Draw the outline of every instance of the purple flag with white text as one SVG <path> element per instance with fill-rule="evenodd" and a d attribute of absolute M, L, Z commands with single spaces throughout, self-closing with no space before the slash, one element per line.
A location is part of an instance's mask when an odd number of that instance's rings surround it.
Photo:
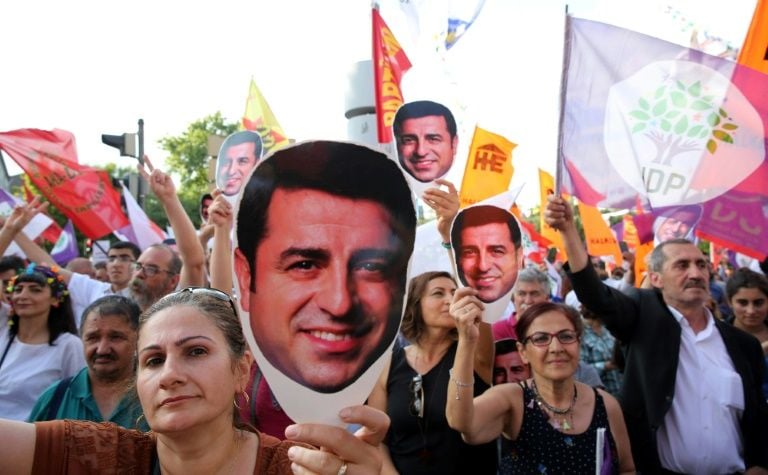
<path fill-rule="evenodd" d="M 758 258 L 768 254 L 768 240 L 759 238 L 768 232 L 768 165 L 766 161 L 766 125 L 768 121 L 768 76 L 727 60 L 614 26 L 570 17 L 564 85 L 561 161 L 564 189 L 591 205 L 610 208 L 632 208 L 638 200 L 651 209 L 695 205 L 701 210 L 695 233 Z"/>

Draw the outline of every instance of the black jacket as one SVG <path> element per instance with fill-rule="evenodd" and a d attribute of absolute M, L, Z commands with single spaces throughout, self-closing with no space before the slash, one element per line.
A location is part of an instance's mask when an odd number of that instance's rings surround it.
<path fill-rule="evenodd" d="M 624 294 L 601 283 L 592 266 L 588 265 L 578 273 L 568 273 L 580 302 L 600 317 L 610 332 L 626 346 L 626 364 L 620 400 L 628 430 L 636 468 L 645 473 L 654 473 L 661 468 L 656 446 L 656 431 L 662 424 L 673 399 L 681 338 L 681 327 L 666 305 L 659 290 L 635 289 L 630 293 Z M 725 323 L 715 320 L 716 327 L 720 334 L 737 373 L 741 376 L 745 400 L 745 408 L 740 422 L 746 468 L 757 465 L 768 468 L 768 409 L 761 388 L 765 362 L 760 344 L 756 338 Z"/>

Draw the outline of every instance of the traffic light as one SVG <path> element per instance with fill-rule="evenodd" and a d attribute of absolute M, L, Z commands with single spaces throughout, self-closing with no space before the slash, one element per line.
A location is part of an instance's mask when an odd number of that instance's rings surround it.
<path fill-rule="evenodd" d="M 121 156 L 128 156 L 138 158 L 139 156 L 137 152 L 137 134 L 133 133 L 125 133 L 121 135 L 114 135 L 102 134 L 101 138 L 103 143 L 109 146 L 116 148 L 120 151 Z"/>

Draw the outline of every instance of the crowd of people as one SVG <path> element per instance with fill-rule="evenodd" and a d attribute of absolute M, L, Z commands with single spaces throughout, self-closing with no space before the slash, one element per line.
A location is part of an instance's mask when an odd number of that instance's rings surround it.
<path fill-rule="evenodd" d="M 587 255 L 569 203 L 553 195 L 544 211 L 546 222 L 561 234 L 569 261 L 542 268 L 523 259 L 521 231 L 507 210 L 474 208 L 481 216 L 461 212 L 454 185 L 440 178 L 419 197 L 435 211 L 437 228 L 456 273 L 437 268 L 405 281 L 417 225 L 408 186 L 393 162 L 383 155 L 351 144 L 318 141 L 275 152 L 242 187 L 239 209 L 223 188 L 201 198 L 203 227 L 197 231 L 182 207 L 171 178 L 146 160 L 141 172 L 165 209 L 177 244 L 157 244 L 141 249 L 131 242 L 112 242 L 103 265 L 80 258 L 61 269 L 44 249 L 24 235 L 23 227 L 47 205 L 36 200 L 16 208 L 0 227 L 0 254 L 15 241 L 27 256 L 4 255 L 0 260 L 0 353 L 0 452 L 6 473 L 49 473 L 63 467 L 75 474 L 113 470 L 123 473 L 441 473 L 511 474 L 516 473 L 768 473 L 768 281 L 763 274 L 742 267 L 722 282 L 694 243 L 678 236 L 657 244 L 650 256 L 646 284 L 637 289 L 632 274 L 609 276 L 604 261 Z M 342 408 L 337 417 L 359 430 L 324 424 L 295 424 L 278 387 L 303 387 L 325 395 L 371 381 L 366 404 Z M 428 169 L 419 141 L 447 119 L 430 111 L 420 129 L 416 112 L 401 119 L 413 151 L 406 160 L 419 171 Z M 487 308 L 501 298 L 509 300 L 502 318 L 490 325 L 482 320 Z M 259 160 L 254 145 L 233 144 L 230 169 L 238 156 Z M 302 165 L 296 155 L 314 156 L 313 167 Z M 553 286 L 552 268 L 564 285 Z M 351 160 L 359 169 L 339 171 Z"/>

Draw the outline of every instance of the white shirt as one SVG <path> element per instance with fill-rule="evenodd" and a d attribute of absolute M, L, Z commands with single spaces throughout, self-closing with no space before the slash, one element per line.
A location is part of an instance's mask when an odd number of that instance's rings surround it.
<path fill-rule="evenodd" d="M 707 309 L 707 326 L 696 335 L 681 313 L 672 307 L 668 307 L 681 326 L 681 342 L 672 405 L 657 433 L 657 447 L 661 463 L 664 468 L 680 473 L 717 474 L 743 472 L 745 468 L 739 421 L 745 407 L 742 381 L 735 369 L 711 314 Z"/>
<path fill-rule="evenodd" d="M 0 417 L 21 421 L 26 420 L 39 396 L 53 383 L 66 377 L 73 376 L 85 366 L 82 343 L 78 337 L 70 333 L 62 333 L 51 346 L 47 343 L 39 344 L 25 344 L 15 337 L 0 370 Z M 9 340 L 7 325 L 0 329 L 0 355 L 5 350 Z"/>

